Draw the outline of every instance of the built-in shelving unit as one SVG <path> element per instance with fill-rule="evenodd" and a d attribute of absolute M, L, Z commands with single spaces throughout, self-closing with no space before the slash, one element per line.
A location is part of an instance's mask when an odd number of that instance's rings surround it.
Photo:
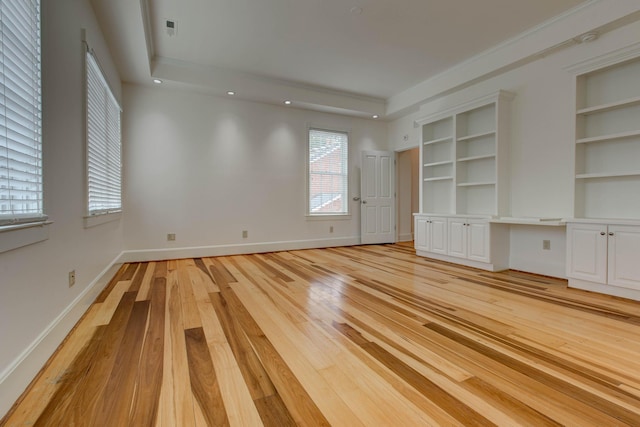
<path fill-rule="evenodd" d="M 508 228 L 501 224 L 490 224 L 489 218 L 506 214 L 509 208 L 508 147 L 508 130 L 509 102 L 514 96 L 508 92 L 500 91 L 457 107 L 426 117 L 416 122 L 421 129 L 420 170 L 420 212 L 414 214 L 416 251 L 419 255 L 493 271 L 508 268 Z"/>
<path fill-rule="evenodd" d="M 640 245 L 640 159 L 640 42 L 619 51 L 570 68 L 576 74 L 574 218 L 567 219 L 567 268 L 568 286 L 577 288 L 640 300 L 640 268 L 637 262 L 637 256 Z"/>
<path fill-rule="evenodd" d="M 508 209 L 508 178 L 507 174 L 508 152 L 507 134 L 508 104 L 512 95 L 504 90 L 460 106 L 417 121 L 422 131 L 421 162 L 421 213 L 457 215 L 475 215 L 492 216 L 505 214 Z"/>
<path fill-rule="evenodd" d="M 575 217 L 600 219 L 615 218 L 640 219 L 640 197 L 632 197 L 640 193 L 640 58 L 625 58 L 622 62 L 607 64 L 603 68 L 578 71 L 576 81 L 575 198 Z"/>

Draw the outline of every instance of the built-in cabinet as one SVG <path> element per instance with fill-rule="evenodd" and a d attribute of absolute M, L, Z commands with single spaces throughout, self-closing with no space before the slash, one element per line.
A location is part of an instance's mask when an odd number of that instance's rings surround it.
<path fill-rule="evenodd" d="M 567 274 L 570 286 L 613 294 L 636 299 L 640 298 L 640 225 L 574 222 L 567 225 Z"/>
<path fill-rule="evenodd" d="M 570 286 L 640 300 L 640 106 L 640 47 L 634 50 L 626 50 L 576 66 L 572 70 L 576 76 L 574 218 L 567 220 L 567 274 Z"/>
<path fill-rule="evenodd" d="M 492 258 L 492 253 L 501 253 L 505 251 L 491 251 L 492 246 L 509 245 L 501 238 L 504 233 L 492 232 L 491 228 L 502 230 L 503 226 L 490 224 L 488 219 L 507 214 L 509 209 L 508 139 L 509 104 L 514 95 L 503 90 L 459 106 L 428 116 L 416 121 L 421 130 L 420 168 L 420 213 L 415 215 L 416 247 L 418 255 L 429 256 L 440 255 L 440 259 L 492 270 L 506 268 L 506 260 Z M 442 244 L 434 244 L 433 239 Z"/>
<path fill-rule="evenodd" d="M 415 221 L 415 245 L 418 250 L 431 252 L 439 254 L 446 255 L 448 251 L 447 232 L 447 217 L 416 216 Z"/>
<path fill-rule="evenodd" d="M 475 261 L 489 263 L 490 261 L 490 225 L 485 219 L 477 219 L 452 217 L 448 219 L 448 254 L 452 256 L 463 258 Z"/>

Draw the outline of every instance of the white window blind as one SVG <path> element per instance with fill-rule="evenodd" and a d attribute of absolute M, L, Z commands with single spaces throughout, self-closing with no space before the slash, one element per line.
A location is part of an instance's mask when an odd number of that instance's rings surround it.
<path fill-rule="evenodd" d="M 87 81 L 87 171 L 88 193 L 88 215 L 97 215 L 120 211 L 122 206 L 121 199 L 121 110 L 97 62 L 92 53 L 88 51 L 86 57 Z"/>
<path fill-rule="evenodd" d="M 42 148 L 41 77 L 40 4 L 39 0 L 1 0 L 0 5 L 0 226 L 46 219 L 43 213 L 42 170 Z"/>
<path fill-rule="evenodd" d="M 348 133 L 317 129 L 309 129 L 308 178 L 308 215 L 333 215 L 348 214 Z"/>

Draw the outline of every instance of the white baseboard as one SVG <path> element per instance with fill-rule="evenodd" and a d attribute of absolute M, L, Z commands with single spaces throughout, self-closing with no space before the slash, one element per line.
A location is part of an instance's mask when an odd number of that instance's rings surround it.
<path fill-rule="evenodd" d="M 5 415 L 53 354 L 82 316 L 104 288 L 120 266 L 118 262 L 119 255 L 45 328 L 42 332 L 5 370 L 0 373 L 0 419 Z"/>
<path fill-rule="evenodd" d="M 411 233 L 406 233 L 402 234 L 399 234 L 398 237 L 398 242 L 402 242 L 413 241 L 413 234 Z"/>
<path fill-rule="evenodd" d="M 118 263 L 154 261 L 169 259 L 194 258 L 271 252 L 278 251 L 320 248 L 344 246 L 360 245 L 360 236 L 354 237 L 344 237 L 328 239 L 287 241 L 245 244 L 191 247 L 136 250 L 132 250 L 124 251 L 118 259 Z"/>
<path fill-rule="evenodd" d="M 573 288 L 620 297 L 630 299 L 637 301 L 640 301 L 640 290 L 633 289 L 616 286 L 608 285 L 592 282 L 576 279 L 568 278 L 568 287 Z"/>

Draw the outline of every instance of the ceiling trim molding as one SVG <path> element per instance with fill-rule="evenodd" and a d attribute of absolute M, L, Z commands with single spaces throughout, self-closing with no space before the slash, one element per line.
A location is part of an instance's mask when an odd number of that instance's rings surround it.
<path fill-rule="evenodd" d="M 307 83 L 261 75 L 238 70 L 207 65 L 207 66 L 165 57 L 155 56 L 152 60 L 152 65 L 151 69 L 154 70 L 160 65 L 167 65 L 190 69 L 194 72 L 212 74 L 231 74 L 264 83 L 290 87 L 332 95 L 351 98 L 357 100 L 367 102 L 385 104 L 386 99 L 345 91 Z"/>
<path fill-rule="evenodd" d="M 387 99 L 387 117 L 394 118 L 402 116 L 415 109 L 415 107 L 510 70 L 575 44 L 574 38 L 588 31 L 600 29 L 609 31 L 630 22 L 627 17 L 640 13 L 640 5 L 632 0 L 589 0 L 589 1 L 552 18 L 535 27 L 501 43 Z M 634 20 L 640 17 L 632 16 Z M 619 25 L 612 25 L 616 21 Z"/>
<path fill-rule="evenodd" d="M 150 11 L 149 2 L 148 0 L 140 0 L 140 5 L 142 20 L 144 36 L 146 44 L 148 61 L 149 61 L 149 69 L 152 70 L 152 61 L 155 56 L 155 49 L 153 41 Z"/>

